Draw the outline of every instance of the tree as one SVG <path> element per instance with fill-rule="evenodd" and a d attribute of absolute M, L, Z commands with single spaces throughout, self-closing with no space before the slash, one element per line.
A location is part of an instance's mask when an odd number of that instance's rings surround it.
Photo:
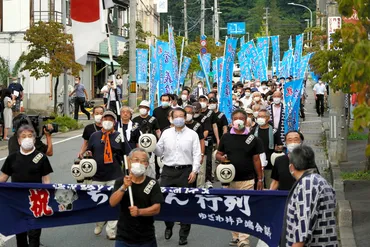
<path fill-rule="evenodd" d="M 354 23 L 344 23 L 341 29 L 337 30 L 333 37 L 333 43 L 331 50 L 318 50 L 310 61 L 311 67 L 316 74 L 321 74 L 324 80 L 329 81 L 331 87 L 335 90 L 341 90 L 345 93 L 357 93 L 358 105 L 354 111 L 354 130 L 362 130 L 370 128 L 370 72 L 368 68 L 370 67 L 370 42 L 368 38 L 370 31 L 370 10 L 367 1 L 363 0 L 359 1 L 339 0 L 339 11 L 343 16 L 350 17 L 356 10 L 359 20 Z M 368 143 L 366 151 L 368 170 L 370 167 L 370 132 L 368 135 Z"/>
<path fill-rule="evenodd" d="M 22 55 L 21 58 L 25 66 L 20 71 L 30 70 L 30 75 L 38 79 L 42 77 L 50 76 L 51 80 L 56 77 L 56 82 L 54 88 L 54 112 L 56 112 L 57 98 L 57 89 L 59 82 L 59 76 L 66 71 L 76 77 L 83 68 L 81 65 L 75 62 L 72 35 L 64 33 L 64 29 L 62 24 L 52 21 L 47 23 L 41 21 L 31 26 L 26 32 L 24 39 L 30 43 L 28 47 L 28 53 Z"/>
<path fill-rule="evenodd" d="M 6 85 L 7 81 L 10 75 L 9 66 L 9 61 L 1 57 L 0 58 L 0 84 L 7 86 Z"/>

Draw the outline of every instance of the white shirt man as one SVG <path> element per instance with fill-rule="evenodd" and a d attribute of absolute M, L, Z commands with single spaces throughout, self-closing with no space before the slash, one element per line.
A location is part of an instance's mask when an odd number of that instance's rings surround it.
<path fill-rule="evenodd" d="M 316 83 L 314 86 L 313 90 L 315 93 L 315 95 L 323 95 L 327 92 L 326 87 L 324 83 L 321 82 L 323 81 L 319 81 L 319 83 Z"/>

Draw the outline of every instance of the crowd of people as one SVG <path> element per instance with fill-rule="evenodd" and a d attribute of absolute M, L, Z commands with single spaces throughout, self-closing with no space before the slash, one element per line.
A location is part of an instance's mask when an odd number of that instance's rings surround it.
<path fill-rule="evenodd" d="M 103 106 L 94 106 L 92 113 L 93 123 L 86 126 L 82 135 L 83 143 L 77 157 L 91 156 L 97 162 L 97 171 L 92 180 L 93 184 L 115 186 L 109 202 L 112 207 L 120 205 L 120 216 L 118 221 L 97 222 L 93 231 L 95 235 L 100 235 L 105 227 L 107 238 L 116 241 L 116 246 L 157 246 L 153 216 L 160 212 L 160 206 L 164 199 L 159 186 L 214 188 L 217 178 L 215 171 L 218 164 L 228 162 L 235 166 L 235 176 L 233 181 L 222 187 L 238 190 L 283 190 L 290 191 L 287 204 L 281 246 L 338 246 L 335 228 L 335 193 L 329 184 L 319 175 L 312 149 L 304 144 L 304 135 L 297 130 L 285 132 L 284 128 L 285 108 L 282 91 L 285 82 L 292 78 L 273 78 L 268 81 L 251 80 L 244 83 L 233 83 L 233 111 L 230 123 L 219 107 L 219 97 L 215 83 L 209 93 L 201 81 L 194 90 L 184 87 L 179 95 L 171 94 L 162 94 L 157 108 L 151 110 L 149 101 L 143 100 L 139 105 L 139 116 L 133 117 L 134 110 L 126 105 L 117 110 L 117 104 L 107 104 L 107 109 Z M 48 175 L 53 171 L 46 156 L 35 148 L 36 139 L 32 127 L 27 125 L 16 132 L 20 149 L 7 158 L 1 171 L 0 182 L 6 182 L 10 176 L 16 182 L 50 182 Z M 150 153 L 139 147 L 140 136 L 147 133 L 155 135 L 158 140 L 154 151 Z M 250 247 L 249 234 L 233 232 L 229 243 L 231 246 Z M 17 242 L 21 243 L 28 240 L 30 244 L 40 242 L 41 229 L 17 235 Z M 191 228 L 190 224 L 180 223 L 179 245 L 187 245 Z M 168 240 L 172 237 L 174 222 L 165 222 L 164 238 Z M 32 178 L 26 176 L 28 169 L 32 169 L 36 159 L 39 168 Z M 124 154 L 128 156 L 129 174 L 125 174 L 122 166 Z M 130 186 L 135 196 L 135 205 L 131 205 L 127 191 Z M 23 164 L 24 170 L 20 171 L 19 157 L 23 158 L 29 156 Z M 323 226 L 335 230 L 329 232 L 323 230 Z M 122 136 L 118 130 L 122 127 Z M 315 97 L 320 94 L 317 90 Z"/>

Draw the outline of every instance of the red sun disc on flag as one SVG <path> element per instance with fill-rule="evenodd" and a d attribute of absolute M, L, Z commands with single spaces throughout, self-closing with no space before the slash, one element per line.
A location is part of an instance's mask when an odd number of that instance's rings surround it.
<path fill-rule="evenodd" d="M 94 22 L 100 19 L 100 5 L 99 0 L 72 0 L 71 3 L 71 17 L 74 21 L 83 22 Z"/>

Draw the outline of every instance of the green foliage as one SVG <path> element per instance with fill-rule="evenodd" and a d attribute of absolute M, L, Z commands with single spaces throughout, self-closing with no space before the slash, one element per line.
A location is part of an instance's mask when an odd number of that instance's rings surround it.
<path fill-rule="evenodd" d="M 342 179 L 345 180 L 370 180 L 370 171 L 357 171 L 355 172 L 342 172 L 341 175 Z"/>
<path fill-rule="evenodd" d="M 10 75 L 9 68 L 9 61 L 1 57 L 0 58 L 0 84 L 5 85 L 6 85 L 8 79 Z"/>
<path fill-rule="evenodd" d="M 23 64 L 23 57 L 25 53 L 23 51 L 21 55 L 15 64 L 13 68 L 12 73 L 11 73 L 13 77 L 17 77 L 18 75 L 18 74 L 22 68 Z"/>
<path fill-rule="evenodd" d="M 59 125 L 59 131 L 61 132 L 65 132 L 79 129 L 83 127 L 82 124 L 81 124 L 72 118 L 67 116 L 56 116 L 55 119 L 46 121 L 45 123 L 55 123 Z"/>
<path fill-rule="evenodd" d="M 348 135 L 348 140 L 367 140 L 368 137 L 367 134 L 352 130 L 353 129 L 350 129 Z"/>

